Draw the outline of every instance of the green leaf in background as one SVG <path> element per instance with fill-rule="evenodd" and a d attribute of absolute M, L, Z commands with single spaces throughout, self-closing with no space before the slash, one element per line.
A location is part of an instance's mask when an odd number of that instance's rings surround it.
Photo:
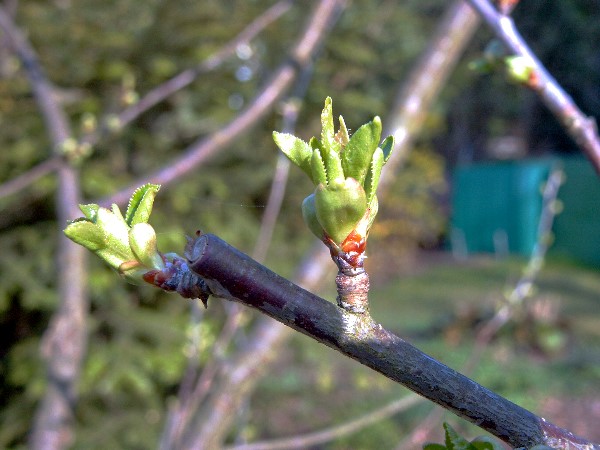
<path fill-rule="evenodd" d="M 423 450 L 505 450 L 503 444 L 498 440 L 488 436 L 481 436 L 476 438 L 469 442 L 461 436 L 448 424 L 444 422 L 445 436 L 445 445 L 434 443 L 430 443 L 423 446 Z"/>
<path fill-rule="evenodd" d="M 448 423 L 444 423 L 443 426 L 445 430 L 445 443 L 448 450 L 474 450 L 470 443 L 465 439 L 458 434 Z"/>
<path fill-rule="evenodd" d="M 160 189 L 160 185 L 148 183 L 136 189 L 130 199 L 125 216 L 125 221 L 128 226 L 132 226 L 138 223 L 144 223 L 148 222 L 156 195 Z"/>

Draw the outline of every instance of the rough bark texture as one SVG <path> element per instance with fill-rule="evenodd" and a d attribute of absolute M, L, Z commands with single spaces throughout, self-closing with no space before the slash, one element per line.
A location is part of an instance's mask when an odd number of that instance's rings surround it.
<path fill-rule="evenodd" d="M 207 234 L 199 237 L 189 251 L 190 268 L 204 279 L 214 295 L 252 307 L 288 326 L 350 357 L 479 426 L 514 447 L 530 447 L 537 444 L 558 445 L 562 448 L 600 449 L 600 445 L 589 442 L 551 424 L 430 357 L 373 321 L 368 313 L 358 314 L 349 312 L 297 286 L 251 259 L 214 235 Z"/>

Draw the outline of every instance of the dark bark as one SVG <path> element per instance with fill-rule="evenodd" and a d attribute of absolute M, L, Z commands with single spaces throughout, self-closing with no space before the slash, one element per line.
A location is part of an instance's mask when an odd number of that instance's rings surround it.
<path fill-rule="evenodd" d="M 551 424 L 430 357 L 373 321 L 369 314 L 351 313 L 303 289 L 266 268 L 214 235 L 209 234 L 198 237 L 187 253 L 190 268 L 204 279 L 214 295 L 252 307 L 288 326 L 352 358 L 475 424 L 515 447 L 530 447 L 539 443 L 561 448 L 600 449 L 600 445 L 589 442 Z"/>

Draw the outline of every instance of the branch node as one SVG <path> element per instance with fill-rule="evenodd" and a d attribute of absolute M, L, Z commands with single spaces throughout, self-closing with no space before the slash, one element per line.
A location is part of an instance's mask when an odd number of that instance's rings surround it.
<path fill-rule="evenodd" d="M 341 270 L 336 277 L 337 292 L 338 292 L 337 300 L 338 306 L 350 312 L 363 314 L 368 312 L 368 295 L 370 284 L 368 275 L 364 270 L 357 274 L 350 275 Z"/>

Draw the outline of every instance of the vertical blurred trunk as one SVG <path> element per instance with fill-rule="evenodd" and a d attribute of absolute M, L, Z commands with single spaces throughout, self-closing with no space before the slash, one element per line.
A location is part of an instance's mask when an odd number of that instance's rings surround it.
<path fill-rule="evenodd" d="M 73 412 L 76 396 L 76 387 L 85 350 L 86 332 L 85 261 L 85 249 L 71 242 L 61 233 L 68 219 L 73 217 L 80 198 L 78 172 L 64 160 L 58 171 L 59 180 L 57 194 L 57 220 L 59 225 L 58 236 L 57 281 L 60 304 L 43 339 L 42 352 L 47 364 L 47 390 L 37 410 L 30 436 L 30 447 L 35 450 L 57 450 L 65 448 L 71 444 L 73 436 Z M 53 96 L 54 89 L 41 68 L 33 49 L 7 13 L 0 6 L 0 26 L 8 39 L 13 50 L 21 60 L 46 126 L 55 155 L 60 155 L 63 145 L 71 135 L 66 115 Z"/>
<path fill-rule="evenodd" d="M 384 168 L 380 185 L 380 193 L 388 188 L 407 156 L 414 138 L 419 135 L 432 105 L 458 62 L 465 48 L 470 41 L 480 22 L 480 18 L 474 10 L 463 0 L 456 0 L 449 7 L 444 16 L 440 21 L 435 33 L 427 47 L 415 65 L 408 78 L 401 86 L 385 125 L 384 135 L 394 135 L 395 141 L 395 147 L 391 159 Z"/>
<path fill-rule="evenodd" d="M 441 20 L 434 38 L 415 66 L 407 82 L 402 85 L 394 107 L 388 119 L 388 134 L 394 134 L 397 144 L 393 157 L 386 167 L 388 181 L 383 189 L 388 187 L 390 179 L 401 167 L 413 139 L 421 130 L 429 109 L 448 77 L 477 26 L 478 20 L 471 8 L 462 1 L 458 0 L 452 4 Z M 265 374 L 276 357 L 283 349 L 283 345 L 291 333 L 290 329 L 268 317 L 262 317 L 247 339 L 248 344 L 231 355 L 211 391 L 210 398 L 204 404 L 196 416 L 195 426 L 189 427 L 184 446 L 175 448 L 218 448 L 222 445 L 235 418 L 236 410 L 254 390 L 261 377 Z M 323 244 L 319 243 L 305 258 L 305 262 L 294 282 L 309 290 L 314 290 L 329 273 L 328 267 L 333 265 Z"/>

